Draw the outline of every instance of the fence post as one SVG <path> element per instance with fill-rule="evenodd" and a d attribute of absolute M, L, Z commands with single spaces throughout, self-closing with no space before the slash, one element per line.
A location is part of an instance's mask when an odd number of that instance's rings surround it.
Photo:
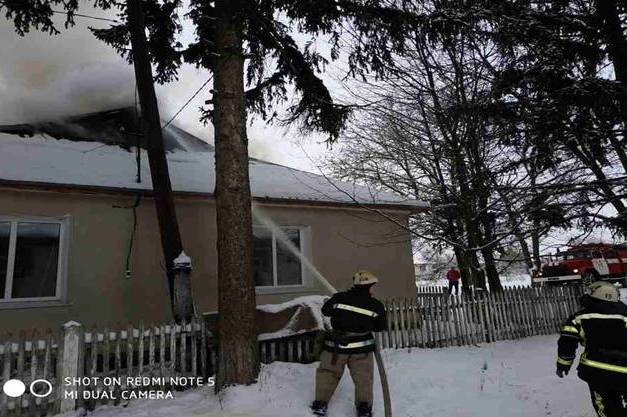
<path fill-rule="evenodd" d="M 83 376 L 84 331 L 83 327 L 80 323 L 73 321 L 69 321 L 63 325 L 63 330 L 62 353 L 59 359 L 58 368 L 58 408 L 57 413 L 63 413 L 75 410 L 77 402 L 77 398 L 66 398 L 65 393 L 64 384 L 65 378 L 74 378 Z"/>

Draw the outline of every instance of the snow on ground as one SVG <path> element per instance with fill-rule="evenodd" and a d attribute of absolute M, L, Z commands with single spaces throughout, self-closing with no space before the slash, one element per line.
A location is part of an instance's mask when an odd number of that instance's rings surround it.
<path fill-rule="evenodd" d="M 540 416 L 563 417 L 594 417 L 586 384 L 577 378 L 574 371 L 565 379 L 558 379 L 554 373 L 557 336 L 540 336 L 516 341 L 506 341 L 474 347 L 445 348 L 441 349 L 385 350 L 383 354 L 391 386 L 393 413 L 394 417 L 536 417 Z M 172 400 L 137 401 L 124 408 L 112 407 L 95 411 L 92 417 L 189 417 L 301 417 L 309 415 L 307 409 L 313 395 L 316 364 L 305 365 L 282 363 L 274 363 L 263 367 L 258 383 L 250 386 L 230 388 L 218 398 L 209 387 L 176 394 Z M 352 383 L 346 372 L 330 406 L 328 417 L 354 416 Z M 383 406 L 377 377 L 375 381 L 375 395 L 374 416 L 383 417 Z"/>

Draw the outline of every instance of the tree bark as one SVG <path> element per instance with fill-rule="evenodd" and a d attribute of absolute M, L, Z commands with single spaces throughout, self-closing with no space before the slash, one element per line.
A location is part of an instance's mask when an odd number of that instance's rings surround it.
<path fill-rule="evenodd" d="M 481 252 L 483 260 L 487 279 L 490 291 L 500 292 L 503 289 L 501 284 L 498 270 L 494 258 L 494 245 L 490 245 L 489 243 L 494 240 L 494 219 L 490 213 L 483 213 L 481 217 L 484 231 L 483 235 L 483 239 Z M 485 207 L 487 204 L 487 199 L 483 201 Z"/>
<path fill-rule="evenodd" d="M 531 234 L 533 261 L 535 269 L 539 271 L 541 267 L 540 248 L 540 234 L 538 230 L 539 226 L 538 222 L 535 219 L 533 222 L 534 226 L 534 230 Z"/>
<path fill-rule="evenodd" d="M 466 235 L 466 248 L 464 248 L 464 264 L 473 286 L 477 288 L 486 289 L 485 275 L 482 270 L 479 263 L 476 249 L 479 245 L 478 223 L 473 219 L 474 213 L 472 205 L 473 194 L 470 190 L 467 172 L 462 152 L 457 143 L 454 143 L 451 149 L 452 155 L 452 164 L 454 172 L 454 179 L 457 183 L 459 191 L 458 205 L 461 211 L 461 217 Z"/>
<path fill-rule="evenodd" d="M 623 84 L 622 105 L 623 115 L 627 124 L 627 39 L 621 21 L 616 0 L 597 0 L 596 5 L 598 15 L 603 22 L 602 32 L 608 47 L 607 49 L 609 57 L 613 64 L 616 80 Z"/>
<path fill-rule="evenodd" d="M 254 320 L 256 303 L 252 274 L 252 226 L 244 90 L 244 60 L 242 48 L 243 27 L 238 16 L 243 5 L 241 1 L 224 0 L 216 2 L 217 24 L 217 50 L 219 54 L 215 71 L 215 103 L 214 112 L 216 171 L 216 197 L 219 309 L 218 329 L 219 335 L 219 357 L 216 389 L 233 384 L 251 384 L 257 379 L 259 368 L 258 347 Z"/>
<path fill-rule="evenodd" d="M 145 137 L 153 187 L 153 191 L 167 276 L 171 304 L 173 315 L 176 321 L 188 321 L 193 315 L 193 304 L 189 274 L 185 272 L 178 272 L 173 269 L 174 261 L 183 250 L 176 214 L 164 145 L 158 106 L 154 88 L 152 70 L 146 41 L 144 17 L 140 0 L 127 0 L 127 10 L 134 68 L 141 111 L 143 132 Z"/>

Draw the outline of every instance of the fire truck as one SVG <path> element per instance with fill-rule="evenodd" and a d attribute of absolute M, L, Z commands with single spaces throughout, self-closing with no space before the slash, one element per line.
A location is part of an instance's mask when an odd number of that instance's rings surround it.
<path fill-rule="evenodd" d="M 580 283 L 584 285 L 589 285 L 598 280 L 604 280 L 612 282 L 619 282 L 627 287 L 627 244 L 614 244 L 592 243 L 573 246 L 564 251 L 558 251 L 554 254 L 542 258 L 541 269 L 532 272 L 532 284 L 537 285 L 560 285 L 568 283 Z"/>

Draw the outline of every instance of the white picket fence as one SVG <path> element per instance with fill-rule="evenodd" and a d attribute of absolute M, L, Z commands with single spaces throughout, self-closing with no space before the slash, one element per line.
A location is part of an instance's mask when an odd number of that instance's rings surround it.
<path fill-rule="evenodd" d="M 78 323 L 68 322 L 60 335 L 54 335 L 50 332 L 43 337 L 35 333 L 27 337 L 24 333 L 5 342 L 0 341 L 0 386 L 10 379 L 18 379 L 24 382 L 27 388 L 26 393 L 19 398 L 12 398 L 0 391 L 0 417 L 27 416 L 42 416 L 65 412 L 80 408 L 90 410 L 103 405 L 116 405 L 126 402 L 119 394 L 123 391 L 176 390 L 192 387 L 172 386 L 168 384 L 168 378 L 201 377 L 205 380 L 215 373 L 217 350 L 211 333 L 202 319 L 195 319 L 185 324 L 170 323 L 158 325 L 130 327 L 124 330 L 86 329 Z M 260 360 L 266 364 L 277 360 L 294 362 L 309 363 L 317 360 L 314 343 L 319 332 L 309 332 L 286 337 L 259 341 Z M 31 392 L 30 384 L 40 378 L 49 381 L 54 391 L 46 397 L 38 397 Z M 150 384 L 142 384 L 140 388 L 129 385 L 127 377 L 151 377 Z M 90 386 L 65 385 L 66 378 L 89 378 Z M 44 383 L 38 382 L 32 387 L 36 394 L 48 388 Z M 84 399 L 84 391 L 95 393 L 97 398 Z M 77 392 L 76 398 L 65 396 L 68 391 Z M 155 376 L 157 384 L 151 384 Z"/>
<path fill-rule="evenodd" d="M 425 292 L 412 299 L 393 299 L 385 301 L 388 323 L 388 330 L 377 335 L 380 344 L 383 348 L 432 347 L 462 346 L 508 339 L 514 339 L 536 335 L 556 333 L 564 320 L 579 308 L 580 287 L 545 287 L 541 288 L 521 287 L 506 288 L 501 292 L 479 292 L 456 296 L 436 291 L 431 293 Z"/>
<path fill-rule="evenodd" d="M 0 393 L 0 416 L 37 416 L 70 411 L 78 407 L 91 409 L 101 404 L 118 404 L 122 401 L 116 392 L 123 390 L 132 391 L 138 389 L 127 384 L 127 377 L 140 376 L 163 377 L 157 381 L 160 385 L 144 384 L 140 390 L 169 389 L 167 377 L 197 376 L 206 377 L 211 375 L 215 360 L 215 355 L 209 344 L 209 335 L 202 321 L 196 319 L 183 325 L 172 323 L 156 326 L 142 326 L 120 330 L 97 329 L 85 330 L 79 323 L 69 322 L 64 327 L 63 334 L 57 339 L 50 332 L 43 340 L 36 335 L 26 338 L 23 334 L 14 341 L 8 341 L 1 344 L 2 383 L 10 379 L 20 379 L 29 388 L 22 397 L 12 398 Z M 49 381 L 54 391 L 46 397 L 38 397 L 31 392 L 30 384 L 38 379 Z M 84 400 L 81 392 L 74 397 L 65 393 L 83 390 L 94 392 L 100 397 L 103 391 L 112 392 L 115 399 L 109 398 Z M 66 384 L 66 378 L 80 378 L 89 377 L 90 385 Z M 32 389 L 36 393 L 48 390 L 45 382 L 36 382 Z M 114 379 L 120 383 L 106 384 Z"/>
<path fill-rule="evenodd" d="M 421 286 L 417 286 L 417 293 L 418 295 L 429 294 L 443 294 L 447 292 L 448 292 L 448 287 L 444 286 L 432 285 L 419 285 Z M 460 291 L 461 289 L 461 284 L 460 286 Z"/>

